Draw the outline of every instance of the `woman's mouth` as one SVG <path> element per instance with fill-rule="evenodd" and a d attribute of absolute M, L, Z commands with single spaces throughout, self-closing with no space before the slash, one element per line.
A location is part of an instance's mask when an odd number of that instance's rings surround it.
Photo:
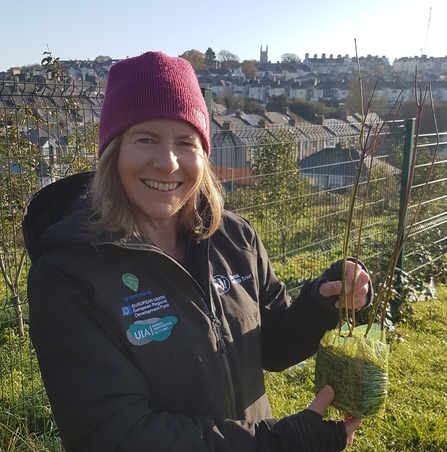
<path fill-rule="evenodd" d="M 179 182 L 167 183 L 161 183 L 156 181 L 150 180 L 142 180 L 143 183 L 150 188 L 155 189 L 159 191 L 170 191 L 174 190 L 179 186 Z"/>

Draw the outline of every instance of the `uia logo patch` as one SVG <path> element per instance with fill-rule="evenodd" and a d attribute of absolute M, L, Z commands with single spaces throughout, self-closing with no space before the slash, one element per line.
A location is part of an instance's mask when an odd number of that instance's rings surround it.
<path fill-rule="evenodd" d="M 127 274 L 123 274 L 122 279 L 123 283 L 128 287 L 135 292 L 139 291 L 138 290 L 139 284 L 139 279 L 134 275 L 130 273 L 125 273 Z"/>
<path fill-rule="evenodd" d="M 127 332 L 127 336 L 130 342 L 135 345 L 144 345 L 152 341 L 165 341 L 170 335 L 173 327 L 177 322 L 177 318 L 173 316 L 167 316 L 163 318 L 153 318 L 141 321 L 137 321 L 130 326 Z"/>

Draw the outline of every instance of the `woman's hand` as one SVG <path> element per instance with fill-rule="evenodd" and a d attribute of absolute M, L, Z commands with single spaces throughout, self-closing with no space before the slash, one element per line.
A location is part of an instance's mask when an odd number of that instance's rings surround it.
<path fill-rule="evenodd" d="M 335 394 L 334 389 L 328 385 L 323 387 L 309 406 L 308 409 L 316 412 L 323 415 L 328 406 L 331 404 L 334 398 Z M 346 429 L 347 437 L 347 446 L 352 445 L 354 437 L 354 432 L 359 428 L 363 421 L 362 419 L 356 418 L 350 415 L 346 414 L 344 416 L 344 424 Z"/>
<path fill-rule="evenodd" d="M 350 261 L 346 261 L 346 288 L 348 307 L 352 309 L 352 304 L 354 304 L 354 308 L 358 309 L 366 305 L 368 299 L 367 296 L 369 289 L 369 274 L 354 262 Z M 342 281 L 327 281 L 320 285 L 319 290 L 320 294 L 327 297 L 340 294 L 342 289 Z M 339 307 L 340 300 L 338 300 L 334 306 Z"/>

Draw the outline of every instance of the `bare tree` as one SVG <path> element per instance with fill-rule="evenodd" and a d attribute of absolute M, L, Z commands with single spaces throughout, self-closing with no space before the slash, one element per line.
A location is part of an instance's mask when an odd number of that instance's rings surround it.
<path fill-rule="evenodd" d="M 218 60 L 221 62 L 221 67 L 224 69 L 234 69 L 240 66 L 240 60 L 238 56 L 226 50 L 221 50 L 217 55 Z"/>
<path fill-rule="evenodd" d="M 281 62 L 284 63 L 288 63 L 297 64 L 301 63 L 301 58 L 295 54 L 293 53 L 285 53 L 281 55 Z"/>

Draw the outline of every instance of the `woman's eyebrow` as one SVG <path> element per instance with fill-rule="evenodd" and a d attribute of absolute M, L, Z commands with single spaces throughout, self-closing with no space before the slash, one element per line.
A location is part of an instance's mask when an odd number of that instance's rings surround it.
<path fill-rule="evenodd" d="M 187 133 L 185 134 L 184 134 L 177 136 L 177 139 L 187 139 L 196 141 L 200 141 L 200 137 L 197 136 L 193 134 L 189 134 Z"/>
<path fill-rule="evenodd" d="M 136 135 L 149 135 L 157 137 L 158 135 L 154 132 L 150 130 L 142 128 L 138 129 L 136 129 L 131 131 L 129 135 L 131 136 Z"/>

